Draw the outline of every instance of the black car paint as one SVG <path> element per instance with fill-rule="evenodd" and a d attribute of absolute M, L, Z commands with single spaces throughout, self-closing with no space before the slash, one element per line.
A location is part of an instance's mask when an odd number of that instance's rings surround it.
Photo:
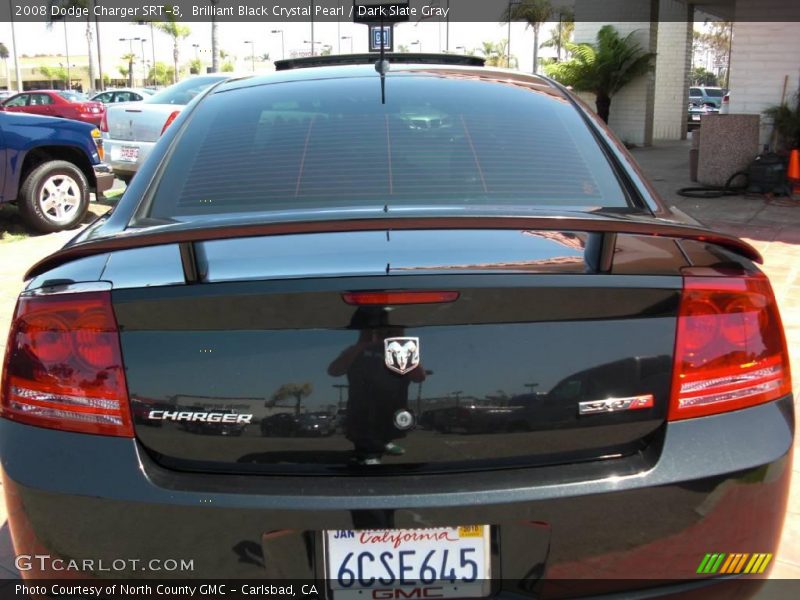
<path fill-rule="evenodd" d="M 771 552 L 777 548 L 790 479 L 794 421 L 792 398 L 720 415 L 664 424 L 664 390 L 658 407 L 661 417 L 645 443 L 609 457 L 492 469 L 432 473 L 353 470 L 333 476 L 313 471 L 301 479 L 285 474 L 208 472 L 208 465 L 165 465 L 165 456 L 145 449 L 147 436 L 158 432 L 137 428 L 138 439 L 117 439 L 46 430 L 0 419 L 0 453 L 13 530 L 21 541 L 17 552 L 47 551 L 60 556 L 110 558 L 122 556 L 197 556 L 198 570 L 181 576 L 266 579 L 277 575 L 323 579 L 321 530 L 487 523 L 493 526 L 495 591 L 549 598 L 651 588 L 681 580 L 700 581 L 694 570 L 704 554 L 711 550 Z M 28 289 L 82 282 L 109 282 L 120 326 L 132 397 L 145 356 L 128 344 L 135 335 L 154 340 L 189 306 L 184 318 L 224 326 L 202 330 L 224 342 L 224 329 L 238 318 L 255 331 L 253 350 L 259 348 L 258 327 L 270 323 L 225 310 L 231 289 L 237 291 L 241 307 L 268 291 L 297 290 L 327 298 L 327 305 L 342 289 L 404 289 L 423 280 L 431 288 L 463 290 L 468 295 L 480 289 L 517 289 L 563 278 L 584 298 L 593 289 L 661 289 L 665 338 L 674 327 L 675 300 L 683 266 L 711 266 L 753 271 L 757 268 L 733 246 L 714 245 L 711 231 L 690 240 L 621 233 L 613 237 L 614 259 L 607 272 L 595 270 L 584 252 L 559 275 L 543 264 L 526 273 L 485 241 L 474 253 L 487 259 L 451 275 L 458 261 L 430 266 L 423 255 L 406 257 L 406 270 L 376 272 L 361 261 L 339 260 L 336 273 L 325 267 L 335 259 L 326 255 L 275 273 L 254 261 L 252 280 L 224 259 L 227 252 L 263 253 L 281 243 L 287 249 L 303 242 L 302 233 L 269 238 L 254 234 L 242 240 L 194 241 L 194 250 L 215 281 L 188 284 L 180 246 L 176 241 L 127 250 L 101 246 L 103 242 L 131 235 L 125 230 L 191 110 L 187 110 L 169 130 L 137 177 L 116 211 L 71 241 L 72 248 L 97 241 L 100 251 L 58 261 L 32 279 Z M 644 207 L 642 221 L 684 220 L 662 207 L 622 147 L 586 112 L 587 121 Z M 657 344 L 665 340 L 641 340 L 635 322 L 659 321 L 646 311 L 633 318 L 630 310 L 621 321 L 632 343 Z M 361 246 L 375 261 L 395 254 L 370 239 Z M 318 315 L 322 325 L 347 332 L 343 313 Z M 607 577 L 593 589 L 569 590 L 569 579 Z M 574 370 L 561 365 L 560 380 L 601 365 L 585 358 Z M 581 302 L 587 317 L 612 303 Z M 211 298 L 205 310 L 186 301 L 197 293 Z M 410 233 L 433 243 L 437 230 Z M 624 217 L 602 216 L 611 231 Z M 252 427 L 253 440 L 263 439 L 258 427 Z M 740 548 L 743 535 L 753 549 Z M 671 586 L 653 595 L 679 590 Z M 290 71 L 277 77 L 299 77 Z M 142 576 L 123 572 L 113 576 Z"/>

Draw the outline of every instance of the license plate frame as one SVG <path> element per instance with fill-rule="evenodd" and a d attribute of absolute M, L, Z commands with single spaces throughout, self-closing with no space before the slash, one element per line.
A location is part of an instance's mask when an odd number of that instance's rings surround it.
<path fill-rule="evenodd" d="M 487 598 L 491 593 L 492 558 L 491 547 L 492 529 L 490 525 L 471 525 L 452 527 L 358 530 L 325 530 L 321 532 L 323 565 L 329 600 L 383 600 L 415 598 Z M 415 582 L 411 585 L 398 582 L 388 583 L 377 581 L 368 586 L 362 586 L 357 579 L 348 587 L 341 587 L 337 574 L 343 563 L 336 558 L 343 552 L 343 548 L 333 549 L 338 545 L 343 546 L 366 547 L 358 541 L 361 533 L 373 536 L 416 534 L 430 537 L 426 540 L 403 541 L 391 549 L 394 553 L 412 548 L 421 552 L 413 559 L 415 570 L 404 579 Z M 476 565 L 476 576 L 473 581 L 449 580 L 421 581 L 420 570 L 425 557 L 431 558 L 429 566 L 440 572 L 443 567 L 450 574 L 450 567 L 458 566 L 461 548 L 472 549 L 479 547 L 481 551 L 470 554 Z M 373 551 L 377 550 L 378 557 L 390 550 L 387 544 L 394 545 L 391 536 L 388 542 L 379 542 L 369 548 Z M 447 531 L 449 537 L 442 542 L 429 538 L 434 534 L 440 534 Z M 349 531 L 357 537 L 335 539 L 331 536 Z M 355 567 L 358 559 L 354 558 L 348 565 Z M 397 558 L 393 555 L 388 561 L 392 565 Z M 366 577 L 378 577 L 377 573 L 371 572 Z M 444 550 L 453 550 L 452 554 L 444 555 Z M 428 552 L 432 550 L 438 553 L 432 557 Z M 464 572 L 458 572 L 457 577 L 464 576 Z M 458 540 L 452 539 L 457 531 Z M 446 565 L 441 564 L 444 558 Z"/>
<path fill-rule="evenodd" d="M 124 162 L 137 163 L 140 151 L 140 148 L 136 146 L 128 146 L 124 145 L 120 147 L 120 151 L 119 160 Z"/>

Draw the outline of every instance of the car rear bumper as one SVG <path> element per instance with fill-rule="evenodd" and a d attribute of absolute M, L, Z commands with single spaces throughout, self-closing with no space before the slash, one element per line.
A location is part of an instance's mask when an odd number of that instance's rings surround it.
<path fill-rule="evenodd" d="M 0 420 L 0 451 L 11 532 L 17 555 L 45 554 L 110 563 L 119 559 L 191 559 L 193 569 L 178 573 L 126 570 L 84 573 L 88 577 L 271 579 L 324 579 L 321 530 L 330 529 L 406 528 L 483 523 L 493 525 L 493 592 L 518 593 L 535 590 L 539 598 L 565 598 L 657 587 L 667 596 L 686 581 L 690 588 L 704 582 L 696 572 L 706 552 L 774 553 L 778 545 L 789 488 L 794 427 L 792 397 L 780 401 L 722 415 L 671 423 L 652 465 L 642 471 L 621 459 L 617 474 L 596 477 L 597 463 L 487 473 L 365 478 L 298 478 L 177 473 L 160 467 L 134 440 L 53 431 Z M 21 574 L 31 578 L 46 575 L 34 569 Z"/>
<path fill-rule="evenodd" d="M 95 185 L 95 191 L 98 196 L 101 196 L 102 194 L 113 186 L 115 178 L 110 166 L 104 163 L 93 166 L 96 184 Z"/>
<path fill-rule="evenodd" d="M 131 176 L 135 174 L 149 155 L 156 142 L 147 142 L 120 140 L 109 138 L 104 138 L 104 147 L 107 161 L 111 166 L 115 174 L 123 176 Z M 123 152 L 123 147 L 128 148 L 136 148 L 137 158 L 135 161 L 127 160 L 122 160 Z"/>

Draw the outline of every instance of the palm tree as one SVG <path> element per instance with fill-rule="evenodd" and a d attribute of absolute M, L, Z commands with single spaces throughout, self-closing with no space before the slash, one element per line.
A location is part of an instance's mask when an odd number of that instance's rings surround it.
<path fill-rule="evenodd" d="M 772 119 L 775 133 L 785 150 L 790 150 L 796 148 L 800 148 L 800 91 L 795 96 L 795 101 L 791 103 L 787 101 L 780 105 L 776 105 L 769 108 L 764 111 L 765 115 Z"/>
<path fill-rule="evenodd" d="M 542 43 L 540 47 L 556 48 L 557 54 L 556 62 L 560 62 L 562 58 L 562 51 L 567 43 L 571 43 L 575 28 L 574 14 L 569 8 L 563 8 L 558 12 L 559 20 L 559 24 L 550 30 L 550 38 Z"/>
<path fill-rule="evenodd" d="M 9 90 L 11 89 L 11 82 L 10 73 L 8 69 L 8 59 L 10 55 L 8 49 L 4 43 L 0 42 L 0 60 L 3 60 L 6 77 L 7 80 L 6 89 Z"/>
<path fill-rule="evenodd" d="M 553 7 L 548 0 L 524 0 L 518 4 L 509 4 L 504 13 L 504 21 L 526 21 L 526 27 L 531 27 L 534 35 L 533 50 L 533 74 L 537 73 L 538 67 L 539 39 L 540 29 L 542 24 L 548 21 L 553 12 Z"/>
<path fill-rule="evenodd" d="M 127 72 L 122 75 L 127 75 L 128 79 L 128 86 L 131 87 L 134 85 L 133 78 L 134 71 L 133 66 L 136 61 L 137 57 L 135 53 L 127 53 L 120 57 L 128 63 Z"/>
<path fill-rule="evenodd" d="M 163 85 L 167 84 L 174 79 L 174 73 L 173 68 L 162 62 L 156 62 L 155 65 L 150 68 L 148 75 L 148 79 L 158 85 Z"/>
<path fill-rule="evenodd" d="M 93 14 L 93 0 L 50 0 L 50 6 L 59 6 L 65 8 L 75 8 L 87 10 L 85 37 L 87 42 L 88 67 L 89 73 L 90 87 L 94 89 L 95 83 L 94 73 L 93 46 L 93 36 L 94 36 L 92 24 Z M 63 20 L 63 17 L 52 18 L 52 11 L 48 11 L 48 27 L 52 26 L 55 20 Z M 99 34 L 98 36 L 98 49 L 99 47 Z"/>
<path fill-rule="evenodd" d="M 271 400 L 268 401 L 268 405 L 274 405 L 290 398 L 294 400 L 294 409 L 295 415 L 299 415 L 301 406 L 303 399 L 310 395 L 313 391 L 312 384 L 307 382 L 302 384 L 291 383 L 283 384 L 272 396 Z"/>
<path fill-rule="evenodd" d="M 635 31 L 622 38 L 613 26 L 607 24 L 597 33 L 597 42 L 593 44 L 584 43 L 580 44 L 569 43 L 565 46 L 574 58 L 568 61 L 547 66 L 547 74 L 563 84 L 577 90 L 595 93 L 597 113 L 608 124 L 612 97 L 629 83 L 653 70 L 654 53 L 644 51 L 634 37 Z"/>
<path fill-rule="evenodd" d="M 473 50 L 470 54 L 482 54 L 485 58 L 485 65 L 492 66 L 508 68 L 516 68 L 518 60 L 513 56 L 511 58 L 511 64 L 509 67 L 508 56 L 508 39 L 504 39 L 496 43 L 489 41 L 482 42 L 481 48 Z"/>
<path fill-rule="evenodd" d="M 218 35 L 218 26 L 215 15 L 212 14 L 211 19 L 211 40 L 212 62 L 212 72 L 218 72 L 219 68 L 219 58 Z M 213 8 L 215 6 L 218 0 L 209 0 Z"/>
<path fill-rule="evenodd" d="M 173 83 L 177 83 L 178 73 L 178 64 L 180 55 L 179 42 L 189 36 L 191 32 L 190 28 L 177 22 L 171 13 L 172 6 L 166 4 L 165 12 L 168 20 L 154 23 L 155 27 L 172 38 L 173 42 L 173 54 L 174 76 Z M 166 12 L 169 7 L 170 12 Z"/>

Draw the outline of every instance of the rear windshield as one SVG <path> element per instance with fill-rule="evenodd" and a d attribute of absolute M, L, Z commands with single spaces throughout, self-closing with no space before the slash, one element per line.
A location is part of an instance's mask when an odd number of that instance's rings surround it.
<path fill-rule="evenodd" d="M 218 92 L 202 102 L 193 113 L 157 185 L 148 216 L 160 219 L 233 212 L 376 206 L 508 205 L 578 207 L 624 207 L 629 206 L 609 163 L 575 108 L 553 90 L 465 78 L 400 75 L 386 77 L 386 104 L 382 104 L 379 77 L 291 82 Z"/>
<path fill-rule="evenodd" d="M 217 75 L 208 77 L 197 77 L 191 78 L 157 92 L 147 98 L 144 102 L 154 104 L 162 104 L 185 105 L 189 103 L 193 98 L 213 84 L 225 79 L 226 77 Z"/>
<path fill-rule="evenodd" d="M 711 97 L 720 98 L 724 96 L 723 90 L 719 89 L 715 89 L 707 88 L 705 90 L 707 96 Z"/>
<path fill-rule="evenodd" d="M 88 98 L 85 95 L 78 93 L 66 91 L 58 91 L 57 94 L 70 102 L 79 102 L 84 101 Z"/>

